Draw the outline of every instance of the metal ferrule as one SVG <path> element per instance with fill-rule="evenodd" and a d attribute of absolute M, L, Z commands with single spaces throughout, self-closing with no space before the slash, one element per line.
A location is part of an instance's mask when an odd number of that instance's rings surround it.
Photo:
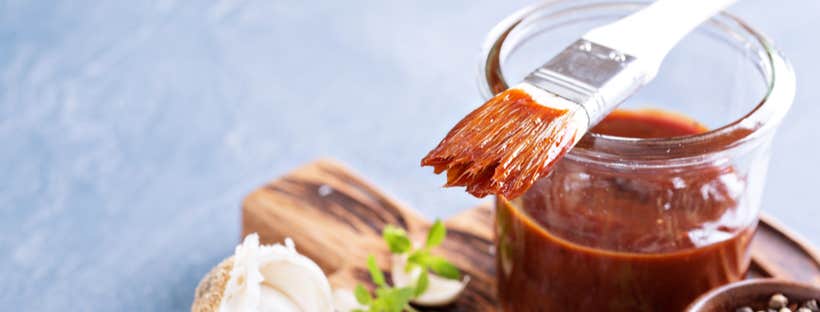
<path fill-rule="evenodd" d="M 636 91 L 644 82 L 646 71 L 637 64 L 634 57 L 584 39 L 580 39 L 572 44 L 547 63 L 527 76 L 524 81 L 546 91 L 571 101 L 580 105 L 589 117 L 590 126 L 597 123 L 619 104 Z"/>

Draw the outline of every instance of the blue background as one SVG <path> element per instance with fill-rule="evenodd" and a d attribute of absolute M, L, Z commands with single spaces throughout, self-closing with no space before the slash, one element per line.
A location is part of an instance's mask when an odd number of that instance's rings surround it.
<path fill-rule="evenodd" d="M 451 125 L 481 101 L 476 88 L 476 58 L 485 34 L 497 21 L 530 1 L 377 1 L 283 0 L 249 1 L 4 1 L 0 0 L 0 310 L 41 311 L 131 310 L 148 311 L 188 310 L 198 278 L 232 250 L 239 237 L 239 204 L 244 195 L 261 184 L 321 155 L 341 159 L 391 194 L 431 217 L 452 215 L 477 203 L 460 190 L 440 190 L 442 178 L 418 167 L 419 159 Z M 745 0 L 731 10 L 768 34 L 793 62 L 799 81 L 796 103 L 776 138 L 763 208 L 817 244 L 820 240 L 817 197 L 820 132 L 820 67 L 817 34 L 820 24 L 820 1 L 804 0 L 775 1 Z"/>

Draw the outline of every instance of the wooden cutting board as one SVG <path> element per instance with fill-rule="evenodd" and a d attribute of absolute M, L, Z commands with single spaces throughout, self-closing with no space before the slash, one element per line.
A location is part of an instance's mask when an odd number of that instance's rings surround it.
<path fill-rule="evenodd" d="M 382 269 L 387 271 L 389 254 L 380 234 L 385 225 L 394 224 L 405 228 L 415 240 L 421 241 L 431 223 L 416 212 L 390 198 L 336 161 L 324 159 L 303 166 L 251 193 L 243 202 L 242 211 L 243 236 L 255 232 L 259 234 L 263 244 L 279 243 L 286 237 L 293 238 L 299 251 L 317 262 L 328 276 L 334 288 L 353 288 L 357 282 L 372 286 L 365 265 L 368 254 L 375 255 Z M 492 243 L 493 225 L 492 204 L 485 203 L 446 220 L 449 235 L 443 245 L 435 251 L 447 257 L 472 278 L 465 293 L 454 305 L 437 311 L 493 311 L 497 309 L 495 297 L 495 266 Z M 780 277 L 820 286 L 820 256 L 811 246 L 767 216 L 763 216 L 752 246 L 753 263 L 750 276 L 761 277 Z"/>

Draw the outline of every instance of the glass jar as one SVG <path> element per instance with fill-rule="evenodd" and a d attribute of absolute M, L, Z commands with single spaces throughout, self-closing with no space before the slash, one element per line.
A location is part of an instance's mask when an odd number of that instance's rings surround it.
<path fill-rule="evenodd" d="M 637 119 L 623 119 L 619 126 L 631 129 L 643 124 L 649 130 L 697 124 L 703 131 L 669 132 L 662 137 L 618 136 L 618 132 L 593 130 L 548 174 L 523 195 L 511 200 L 498 196 L 496 202 L 496 250 L 499 299 L 504 311 L 680 311 L 701 292 L 743 278 L 750 264 L 749 245 L 757 220 L 773 134 L 792 103 L 795 89 L 794 74 L 789 64 L 764 36 L 735 17 L 725 13 L 710 19 L 688 36 L 669 54 L 657 78 L 627 101 L 618 115 Z M 485 99 L 507 88 L 510 82 L 516 82 L 593 27 L 606 24 L 641 8 L 644 3 L 604 1 L 552 1 L 520 10 L 497 25 L 488 36 L 481 59 L 480 82 Z M 660 109 L 674 113 L 646 112 L 644 108 Z"/>

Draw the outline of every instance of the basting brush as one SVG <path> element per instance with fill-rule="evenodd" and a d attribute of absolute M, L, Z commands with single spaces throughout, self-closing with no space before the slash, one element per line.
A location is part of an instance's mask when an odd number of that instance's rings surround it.
<path fill-rule="evenodd" d="M 541 67 L 532 72 L 519 84 L 498 94 L 470 113 L 453 127 L 441 142 L 422 159 L 421 166 L 433 166 L 435 173 L 447 172 L 447 186 L 466 186 L 467 191 L 479 198 L 493 193 L 511 199 L 520 195 L 542 176 L 576 144 L 585 133 L 634 92 L 654 78 L 665 56 L 676 43 L 698 25 L 737 0 L 658 0 L 641 10 L 613 23 L 591 30 Z"/>

